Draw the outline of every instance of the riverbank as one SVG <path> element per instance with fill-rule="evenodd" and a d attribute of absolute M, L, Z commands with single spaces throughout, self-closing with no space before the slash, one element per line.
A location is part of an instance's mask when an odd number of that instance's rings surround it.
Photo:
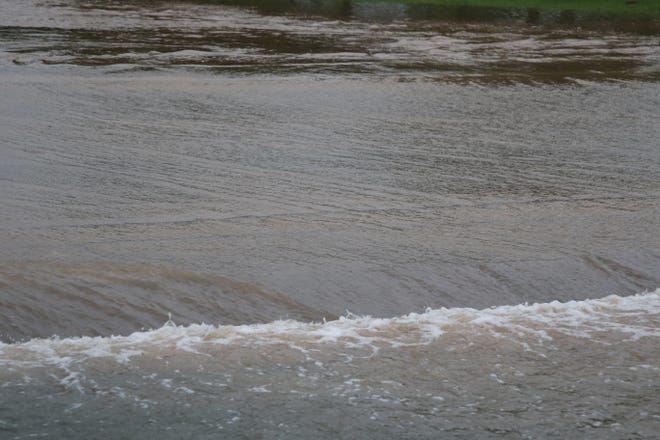
<path fill-rule="evenodd" d="M 625 14 L 650 16 L 656 18 L 660 18 L 660 0 L 389 0 L 398 3 L 425 4 L 455 6 L 495 7 L 496 8 L 524 8 L 586 11 L 613 14 Z"/>

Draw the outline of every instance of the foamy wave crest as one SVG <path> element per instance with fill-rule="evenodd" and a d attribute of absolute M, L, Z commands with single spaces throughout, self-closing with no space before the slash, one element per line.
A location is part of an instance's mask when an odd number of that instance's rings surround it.
<path fill-rule="evenodd" d="M 128 336 L 35 339 L 18 344 L 0 344 L 0 366 L 27 367 L 48 364 L 64 367 L 82 359 L 111 358 L 120 363 L 130 363 L 133 358 L 154 351 L 194 352 L 200 354 L 228 347 L 255 347 L 278 344 L 305 351 L 319 349 L 321 345 L 328 344 L 346 348 L 369 348 L 376 352 L 381 348 L 425 345 L 452 335 L 486 335 L 513 340 L 526 346 L 550 343 L 556 338 L 586 338 L 607 343 L 650 337 L 660 337 L 660 289 L 627 297 L 609 296 L 601 299 L 498 307 L 482 310 L 465 308 L 435 309 L 388 319 L 352 316 L 343 317 L 334 321 L 319 323 L 305 323 L 288 320 L 262 324 L 231 326 L 227 325 L 214 326 L 204 325 L 176 326 L 171 320 L 159 329 L 134 333 Z"/>

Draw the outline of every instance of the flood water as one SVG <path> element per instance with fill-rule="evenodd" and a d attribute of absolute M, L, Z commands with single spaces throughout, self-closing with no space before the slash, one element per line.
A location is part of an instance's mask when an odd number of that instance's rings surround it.
<path fill-rule="evenodd" d="M 660 425 L 660 131 L 660 22 L 637 15 L 610 16 L 576 11 L 471 8 L 342 1 L 0 1 L 0 438 L 613 438 L 653 438 Z"/>

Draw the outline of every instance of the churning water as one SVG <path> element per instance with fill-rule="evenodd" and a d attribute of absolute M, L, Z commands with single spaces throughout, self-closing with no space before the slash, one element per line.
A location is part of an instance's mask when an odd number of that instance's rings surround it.
<path fill-rule="evenodd" d="M 620 19 L 580 12 L 411 6 L 343 1 L 0 1 L 0 438 L 97 438 L 653 438 L 660 427 L 660 127 L 660 27 L 657 20 L 633 16 Z"/>

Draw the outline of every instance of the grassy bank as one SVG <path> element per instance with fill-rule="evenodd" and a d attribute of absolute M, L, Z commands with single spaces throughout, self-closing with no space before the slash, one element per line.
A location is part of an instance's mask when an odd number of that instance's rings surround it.
<path fill-rule="evenodd" d="M 541 0 L 385 0 L 400 3 L 414 3 L 423 4 L 480 6 L 485 7 L 522 8 L 556 9 L 567 10 L 579 10 L 609 13 L 636 14 L 656 17 L 660 17 L 660 0 Z M 378 0 L 366 0 L 369 1 L 380 1 Z"/>

